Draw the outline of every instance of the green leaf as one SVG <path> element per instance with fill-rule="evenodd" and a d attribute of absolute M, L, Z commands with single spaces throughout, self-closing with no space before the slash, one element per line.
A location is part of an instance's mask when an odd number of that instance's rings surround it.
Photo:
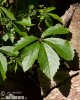
<path fill-rule="evenodd" d="M 15 44 L 14 51 L 17 51 L 21 49 L 31 43 L 37 40 L 38 40 L 38 38 L 34 36 L 27 36 L 22 38 Z"/>
<path fill-rule="evenodd" d="M 23 31 L 21 30 L 14 24 L 14 28 L 17 33 L 22 36 L 27 36 L 27 32 L 24 32 L 24 29 Z"/>
<path fill-rule="evenodd" d="M 48 7 L 47 9 L 46 7 L 46 12 L 48 12 L 52 11 L 56 9 L 55 7 Z"/>
<path fill-rule="evenodd" d="M 62 22 L 61 18 L 57 15 L 52 13 L 48 13 L 48 15 L 49 15 L 54 19 L 58 20 L 58 21 Z"/>
<path fill-rule="evenodd" d="M 8 32 L 9 33 L 7 33 L 1 38 L 5 41 L 7 41 L 9 38 L 13 44 L 14 40 L 14 34 L 12 34 Z"/>
<path fill-rule="evenodd" d="M 7 41 L 9 38 L 7 34 L 6 34 L 1 38 L 5 41 Z"/>
<path fill-rule="evenodd" d="M 39 52 L 38 63 L 39 61 L 41 71 L 45 74 L 48 78 L 53 79 L 53 77 L 57 71 L 57 69 L 58 69 L 60 64 L 59 60 L 60 60 L 58 56 L 54 50 L 47 44 L 45 43 L 41 43 Z"/>
<path fill-rule="evenodd" d="M 72 47 L 71 46 L 69 41 L 57 38 L 48 38 L 43 40 L 48 43 L 60 56 L 66 60 L 73 60 L 74 55 L 74 51 Z"/>
<path fill-rule="evenodd" d="M 40 18 L 40 22 L 44 20 L 45 18 L 45 16 L 39 16 Z"/>
<path fill-rule="evenodd" d="M 7 41 L 9 38 L 13 44 L 14 40 L 14 34 L 13 34 L 9 32 L 5 34 L 2 38 L 4 41 Z"/>
<path fill-rule="evenodd" d="M 0 51 L 7 55 L 12 56 L 17 56 L 18 55 L 18 51 L 15 52 L 13 51 L 14 47 L 10 46 L 2 46 L 1 48 L 0 46 Z"/>
<path fill-rule="evenodd" d="M 16 63 L 14 67 L 14 68 L 15 74 L 18 68 L 18 64 Z"/>
<path fill-rule="evenodd" d="M 37 58 L 38 58 L 39 46 L 40 45 L 39 42 L 35 42 L 37 43 L 34 43 L 30 45 L 25 48 L 23 53 L 25 56 L 22 62 L 22 64 L 24 72 L 31 68 Z"/>
<path fill-rule="evenodd" d="M 55 7 L 47 7 L 49 8 L 41 9 L 37 10 L 41 13 L 44 12 L 49 12 L 56 9 Z"/>
<path fill-rule="evenodd" d="M 1 53 L 0 54 L 0 72 L 4 80 L 5 80 L 6 76 L 7 66 L 7 61 L 5 56 Z"/>
<path fill-rule="evenodd" d="M 15 40 L 14 34 L 8 33 L 9 39 L 10 39 L 13 44 L 14 42 L 14 38 Z"/>
<path fill-rule="evenodd" d="M 0 7 L 2 10 L 10 20 L 16 20 L 13 13 L 9 10 L 3 7 Z"/>
<path fill-rule="evenodd" d="M 49 17 L 47 18 L 45 18 L 46 27 L 47 26 L 49 27 L 53 25 L 53 22 L 51 18 Z"/>
<path fill-rule="evenodd" d="M 31 24 L 31 20 L 30 17 L 26 17 L 28 18 L 24 18 L 20 21 L 16 21 L 16 23 L 17 23 L 24 26 L 33 26 L 35 24 Z"/>
<path fill-rule="evenodd" d="M 69 30 L 68 29 L 63 27 L 62 25 L 58 24 L 57 25 L 49 27 L 48 29 L 43 32 L 41 37 L 43 38 L 47 36 L 59 34 L 65 34 L 69 33 Z"/>
<path fill-rule="evenodd" d="M 0 73 L 4 81 L 6 78 L 6 73 L 5 73 L 2 65 L 0 61 Z"/>
<path fill-rule="evenodd" d="M 0 5 L 3 1 L 5 0 L 0 0 Z"/>

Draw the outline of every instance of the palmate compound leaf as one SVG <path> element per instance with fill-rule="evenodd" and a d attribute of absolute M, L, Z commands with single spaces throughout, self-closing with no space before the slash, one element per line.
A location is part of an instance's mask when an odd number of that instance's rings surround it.
<path fill-rule="evenodd" d="M 15 44 L 14 51 L 17 51 L 21 49 L 31 43 L 37 40 L 37 39 L 39 39 L 34 36 L 27 36 L 22 38 Z"/>
<path fill-rule="evenodd" d="M 54 25 L 56 26 L 52 26 L 48 28 L 48 29 L 43 32 L 41 38 L 43 38 L 47 36 L 59 34 L 65 34 L 69 33 L 69 30 L 68 29 L 63 27 L 62 25 L 58 24 Z"/>
<path fill-rule="evenodd" d="M 66 40 L 57 38 L 47 38 L 43 40 L 50 45 L 57 53 L 58 54 L 62 57 L 61 58 L 65 59 L 66 60 L 73 60 L 74 55 L 74 51 L 70 44 L 70 42 Z"/>
<path fill-rule="evenodd" d="M 38 57 L 39 47 L 40 46 L 39 42 L 36 42 L 28 46 L 23 50 L 22 57 L 23 59 L 22 64 L 24 72 L 31 68 L 35 61 Z"/>
<path fill-rule="evenodd" d="M 7 66 L 7 60 L 5 56 L 1 53 L 0 54 L 0 72 L 2 76 L 2 77 L 5 81 L 6 76 Z"/>
<path fill-rule="evenodd" d="M 56 52 L 46 43 L 42 42 L 40 45 L 39 55 L 38 59 L 38 63 L 39 63 L 41 71 L 50 79 L 51 79 L 52 81 L 53 77 L 57 71 L 57 69 L 58 69 L 60 64 L 59 60 L 60 60 Z"/>
<path fill-rule="evenodd" d="M 6 15 L 10 20 L 16 20 L 13 13 L 9 10 L 3 7 L 0 7 L 0 8 Z"/>

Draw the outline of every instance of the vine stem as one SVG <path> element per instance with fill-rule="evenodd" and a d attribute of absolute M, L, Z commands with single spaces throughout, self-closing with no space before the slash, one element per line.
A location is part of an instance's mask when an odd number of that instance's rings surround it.
<path fill-rule="evenodd" d="M 40 22 L 39 21 L 38 28 L 42 33 L 42 30 L 40 26 Z"/>

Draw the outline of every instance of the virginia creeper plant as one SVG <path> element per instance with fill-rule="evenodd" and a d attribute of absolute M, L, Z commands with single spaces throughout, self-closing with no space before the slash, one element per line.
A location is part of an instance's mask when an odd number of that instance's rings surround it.
<path fill-rule="evenodd" d="M 74 54 L 73 48 L 71 47 L 70 42 L 70 41 L 63 39 L 57 37 L 58 33 L 60 35 L 65 34 L 69 34 L 69 30 L 61 25 L 61 24 L 55 24 L 54 26 L 54 20 L 56 20 L 59 22 L 57 23 L 61 23 L 61 20 L 59 16 L 53 13 L 53 12 L 55 9 L 55 7 L 46 7 L 43 5 L 39 5 L 38 9 L 33 6 L 35 5 L 31 5 L 29 4 L 25 12 L 23 8 L 23 11 L 18 9 L 18 11 L 16 15 L 15 13 L 13 5 L 7 8 L 3 5 L 3 2 L 0 2 L 1 3 L 0 10 L 0 28 L 1 26 L 0 37 L 1 41 L 0 44 L 0 71 L 1 75 L 4 80 L 6 79 L 6 73 L 9 68 L 13 69 L 16 72 L 17 69 L 20 65 L 25 73 L 27 71 L 31 68 L 32 68 L 33 64 L 35 64 L 35 61 L 37 61 L 39 65 L 39 68 L 46 76 L 47 77 L 52 80 L 54 76 L 59 68 L 60 63 L 60 59 L 71 60 L 73 60 Z M 42 23 L 45 27 L 44 28 L 44 30 L 41 26 Z M 33 34 L 33 30 L 35 30 L 35 34 Z M 37 30 L 41 31 L 39 32 L 39 34 Z M 35 23 L 35 19 L 37 20 Z M 37 28 L 34 27 L 37 26 Z M 37 36 L 36 34 L 37 32 Z"/>

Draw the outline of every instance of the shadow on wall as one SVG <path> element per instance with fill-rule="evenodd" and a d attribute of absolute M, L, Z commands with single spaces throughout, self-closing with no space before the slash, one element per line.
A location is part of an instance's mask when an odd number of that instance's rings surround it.
<path fill-rule="evenodd" d="M 78 55 L 78 54 L 75 50 L 75 55 L 73 60 L 71 61 L 65 61 L 70 70 L 71 70 L 75 71 L 80 70 L 80 63 Z"/>
<path fill-rule="evenodd" d="M 71 81 L 69 73 L 69 71 L 65 66 L 61 66 L 61 67 L 58 71 L 54 77 L 54 81 L 56 82 L 57 86 L 58 90 L 59 89 L 63 96 L 64 95 L 66 97 L 69 95 L 71 87 Z"/>
<path fill-rule="evenodd" d="M 62 66 L 61 64 L 60 69 L 59 68 L 53 79 L 53 82 L 52 82 L 47 78 L 47 81 L 45 81 L 46 79 L 45 76 L 43 77 L 44 81 L 42 81 L 44 85 L 41 86 L 43 90 L 43 97 L 45 97 L 48 96 L 49 93 L 50 93 L 52 90 L 56 88 L 59 88 L 60 91 L 66 98 L 68 96 L 71 88 L 71 79 L 70 78 L 69 72 L 70 70 L 67 67 L 65 67 L 65 65 Z M 68 83 L 66 82 L 68 80 Z M 42 78 L 42 77 L 41 77 Z M 42 79 L 41 79 L 42 80 Z M 51 83 L 52 83 L 52 84 Z"/>
<path fill-rule="evenodd" d="M 70 93 L 71 85 L 71 79 L 76 75 L 78 74 L 75 74 L 71 76 L 70 75 L 69 73 L 70 71 L 69 67 L 68 69 L 67 66 L 62 62 L 59 69 L 58 70 L 53 79 L 54 86 L 53 87 L 49 89 L 48 87 L 48 89 L 45 93 L 43 97 L 49 96 L 48 95 L 49 93 L 56 88 L 58 88 L 60 92 L 61 92 L 63 96 L 68 97 L 69 93 Z M 45 84 L 48 84 L 47 82 L 48 82 L 48 80 Z M 46 88 L 45 86 L 44 90 Z M 73 70 L 74 70 L 74 69 L 73 68 Z M 49 83 L 50 83 L 50 82 L 49 81 Z M 55 84 L 56 84 L 56 85 L 55 86 Z M 47 86 L 48 85 L 46 85 L 46 86 Z"/>

